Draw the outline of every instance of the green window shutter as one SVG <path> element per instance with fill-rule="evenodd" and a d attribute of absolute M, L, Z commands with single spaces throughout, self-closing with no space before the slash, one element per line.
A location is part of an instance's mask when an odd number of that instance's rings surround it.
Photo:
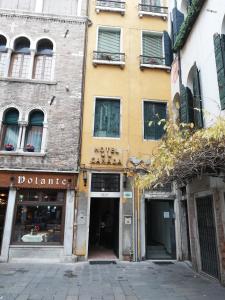
<path fill-rule="evenodd" d="M 98 38 L 98 51 L 102 52 L 119 53 L 120 53 L 120 30 L 113 30 L 107 29 L 109 30 L 103 29 L 99 29 Z"/>
<path fill-rule="evenodd" d="M 19 114 L 18 110 L 14 109 L 10 109 L 10 110 L 6 112 L 4 119 L 4 122 L 3 123 L 7 125 L 18 125 L 18 122 Z"/>
<path fill-rule="evenodd" d="M 143 47 L 143 56 L 156 57 L 160 58 L 163 57 L 162 46 L 162 36 L 154 34 L 147 33 L 143 33 L 143 41 L 142 39 Z"/>
<path fill-rule="evenodd" d="M 152 139 L 156 140 L 161 139 L 164 133 L 164 128 L 165 123 L 163 122 L 159 125 L 158 122 L 163 119 L 166 119 L 166 104 L 164 103 L 157 103 L 148 101 L 149 102 L 145 101 L 147 102 L 144 102 L 144 139 Z"/>
<path fill-rule="evenodd" d="M 97 99 L 96 98 L 95 114 L 94 135 L 94 136 L 101 137 L 119 137 L 120 135 L 120 102 L 119 100 Z"/>
<path fill-rule="evenodd" d="M 29 125 L 34 126 L 43 126 L 44 116 L 43 112 L 39 111 L 37 111 L 33 112 L 30 116 Z"/>
<path fill-rule="evenodd" d="M 221 109 L 225 109 L 225 36 L 223 35 L 222 34 L 221 38 L 219 34 L 214 34 L 214 42 L 215 56 L 217 72 L 217 77 L 218 81 L 219 91 L 221 105 Z"/>
<path fill-rule="evenodd" d="M 180 119 L 181 123 L 190 123 L 194 121 L 193 108 L 193 99 L 192 94 L 189 88 L 188 88 L 183 85 L 182 84 L 180 91 Z"/>
<path fill-rule="evenodd" d="M 149 102 L 144 102 L 144 139 L 155 139 L 155 120 L 154 115 L 155 117 L 154 110 L 154 104 L 155 103 L 147 101 Z"/>
<path fill-rule="evenodd" d="M 193 69 L 194 73 L 193 80 L 193 96 L 194 104 L 193 102 L 194 110 L 194 123 L 197 128 L 203 128 L 203 123 L 202 104 L 201 93 L 200 82 L 199 71 L 197 68 L 196 64 L 194 64 L 194 68 Z"/>

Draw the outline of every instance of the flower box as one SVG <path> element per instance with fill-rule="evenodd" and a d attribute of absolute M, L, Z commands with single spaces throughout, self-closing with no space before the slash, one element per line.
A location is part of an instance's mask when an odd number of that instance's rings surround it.
<path fill-rule="evenodd" d="M 25 150 L 29 152 L 34 152 L 35 148 L 32 144 L 28 144 L 25 146 Z"/>
<path fill-rule="evenodd" d="M 11 144 L 5 144 L 4 147 L 6 151 L 13 151 L 14 150 L 14 146 Z"/>

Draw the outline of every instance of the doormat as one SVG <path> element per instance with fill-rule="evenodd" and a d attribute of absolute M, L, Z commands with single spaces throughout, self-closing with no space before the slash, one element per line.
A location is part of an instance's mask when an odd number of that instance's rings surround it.
<path fill-rule="evenodd" d="M 154 264 L 160 265 L 164 265 L 175 264 L 173 262 L 169 261 L 153 261 Z"/>
<path fill-rule="evenodd" d="M 116 264 L 116 261 L 109 261 L 105 260 L 101 261 L 94 260 L 96 261 L 89 261 L 90 266 L 91 265 L 95 265 L 100 264 L 98 265 L 112 264 Z"/>

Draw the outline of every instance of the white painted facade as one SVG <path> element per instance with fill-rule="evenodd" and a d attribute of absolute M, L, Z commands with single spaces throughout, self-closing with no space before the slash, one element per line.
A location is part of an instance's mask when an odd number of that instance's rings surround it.
<path fill-rule="evenodd" d="M 190 87 L 191 75 L 191 69 L 195 62 L 200 73 L 201 92 L 204 116 L 204 126 L 209 127 L 218 115 L 225 115 L 225 111 L 221 111 L 216 66 L 213 37 L 214 33 L 225 34 L 225 4 L 224 0 L 206 0 L 206 1 L 192 29 L 184 46 L 180 51 L 181 61 L 181 70 L 182 82 L 185 86 Z M 179 83 L 179 76 L 175 81 L 172 75 L 171 86 L 172 99 L 174 99 L 177 93 L 180 94 Z M 182 12 L 185 16 L 187 13 L 185 6 L 186 0 L 177 0 L 177 9 Z M 171 12 L 175 5 L 175 0 L 170 0 L 169 11 L 169 15 L 171 18 Z"/>

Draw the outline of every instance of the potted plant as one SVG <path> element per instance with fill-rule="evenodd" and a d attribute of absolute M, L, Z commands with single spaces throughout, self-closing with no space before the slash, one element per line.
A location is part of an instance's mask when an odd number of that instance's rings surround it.
<path fill-rule="evenodd" d="M 34 152 L 35 148 L 32 144 L 27 144 L 25 147 L 26 151 L 30 152 Z"/>
<path fill-rule="evenodd" d="M 4 147 L 6 151 L 13 151 L 14 150 L 14 146 L 13 145 L 8 143 L 9 144 L 5 144 Z"/>

